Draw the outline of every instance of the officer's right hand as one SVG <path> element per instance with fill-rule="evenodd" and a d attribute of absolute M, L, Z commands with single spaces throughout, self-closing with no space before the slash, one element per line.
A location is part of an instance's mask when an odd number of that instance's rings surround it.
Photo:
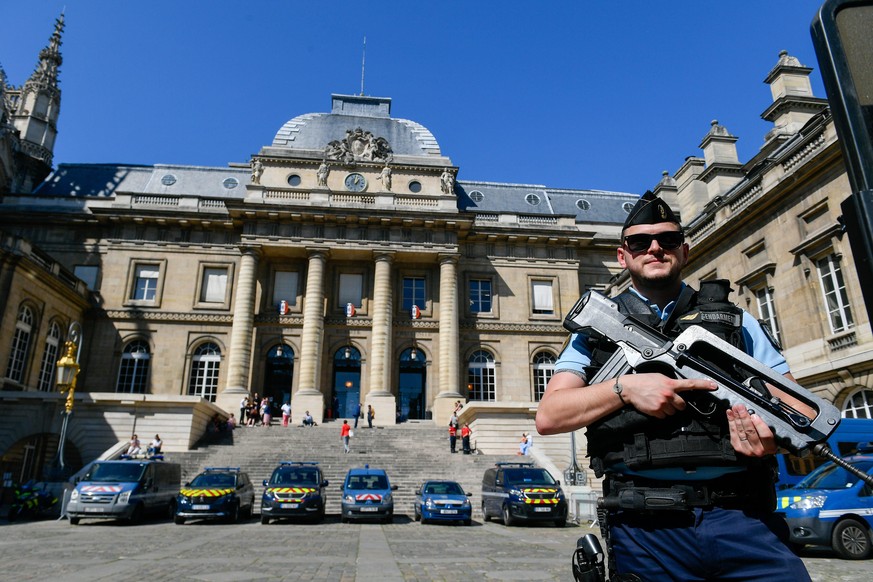
<path fill-rule="evenodd" d="M 623 388 L 622 395 L 625 401 L 642 413 L 662 419 L 684 409 L 687 405 L 680 393 L 691 390 L 701 390 L 712 391 L 718 388 L 717 384 L 711 380 L 699 379 L 674 379 L 659 373 L 625 374 L 618 378 Z M 611 386 L 615 380 L 608 381 Z"/>

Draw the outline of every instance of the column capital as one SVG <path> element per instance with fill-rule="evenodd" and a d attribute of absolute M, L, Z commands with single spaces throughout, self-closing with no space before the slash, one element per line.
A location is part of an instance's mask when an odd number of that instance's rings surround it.
<path fill-rule="evenodd" d="M 330 254 L 330 247 L 306 247 L 307 254 L 309 258 L 314 258 L 319 257 L 325 260 L 329 258 Z"/>
<path fill-rule="evenodd" d="M 263 253 L 262 247 L 259 245 L 255 246 L 245 245 L 241 245 L 239 248 L 240 253 L 245 256 L 250 256 L 256 259 L 260 259 Z"/>
<path fill-rule="evenodd" d="M 385 261 L 392 263 L 394 260 L 396 253 L 397 252 L 388 250 L 384 251 L 381 250 L 373 252 L 373 257 L 376 262 Z"/>
<path fill-rule="evenodd" d="M 438 255 L 440 265 L 441 264 L 452 264 L 457 265 L 459 258 L 459 254 L 455 253 L 442 253 Z"/>

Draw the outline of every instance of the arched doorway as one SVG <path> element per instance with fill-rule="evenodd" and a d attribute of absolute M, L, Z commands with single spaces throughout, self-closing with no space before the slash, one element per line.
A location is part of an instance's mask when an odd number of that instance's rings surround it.
<path fill-rule="evenodd" d="M 292 385 L 294 364 L 294 354 L 292 349 L 283 342 L 272 347 L 266 356 L 264 381 L 263 386 L 263 395 L 272 398 L 274 405 L 280 405 L 291 400 Z"/>
<path fill-rule="evenodd" d="M 8 480 L 19 483 L 23 483 L 31 479 L 40 480 L 48 478 L 65 478 L 82 468 L 83 464 L 80 452 L 73 442 L 68 437 L 65 442 L 64 453 L 64 470 L 60 469 L 57 456 L 60 435 L 56 433 L 39 433 L 22 438 L 9 447 L 0 457 L 0 473 L 3 477 L 3 482 Z"/>
<path fill-rule="evenodd" d="M 361 365 L 361 354 L 354 346 L 347 345 L 337 350 L 334 356 L 333 377 L 333 387 L 331 397 L 331 404 L 328 409 L 332 418 L 349 418 L 354 416 L 357 404 L 361 402 L 360 389 Z"/>
<path fill-rule="evenodd" d="M 400 356 L 399 365 L 399 386 L 398 395 L 399 421 L 411 419 L 424 419 L 426 404 L 425 400 L 426 394 L 425 386 L 426 380 L 426 356 L 414 346 L 403 351 Z"/>

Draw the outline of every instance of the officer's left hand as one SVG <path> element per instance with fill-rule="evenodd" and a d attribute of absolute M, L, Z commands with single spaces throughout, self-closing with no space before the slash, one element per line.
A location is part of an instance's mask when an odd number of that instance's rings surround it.
<path fill-rule="evenodd" d="M 758 416 L 749 413 L 744 404 L 737 404 L 726 411 L 732 446 L 737 453 L 752 457 L 761 457 L 775 453 L 777 449 L 773 432 L 767 424 Z"/>

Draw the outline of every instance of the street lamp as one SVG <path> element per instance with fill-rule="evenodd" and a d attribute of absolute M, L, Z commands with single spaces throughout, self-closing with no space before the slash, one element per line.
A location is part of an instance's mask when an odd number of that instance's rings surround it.
<path fill-rule="evenodd" d="M 72 322 L 69 327 L 65 347 L 66 352 L 57 363 L 57 385 L 60 392 L 67 394 L 58 450 L 58 461 L 60 468 L 64 469 L 64 448 L 69 417 L 73 409 L 76 381 L 80 368 L 78 362 L 81 349 L 81 326 L 76 322 Z"/>

